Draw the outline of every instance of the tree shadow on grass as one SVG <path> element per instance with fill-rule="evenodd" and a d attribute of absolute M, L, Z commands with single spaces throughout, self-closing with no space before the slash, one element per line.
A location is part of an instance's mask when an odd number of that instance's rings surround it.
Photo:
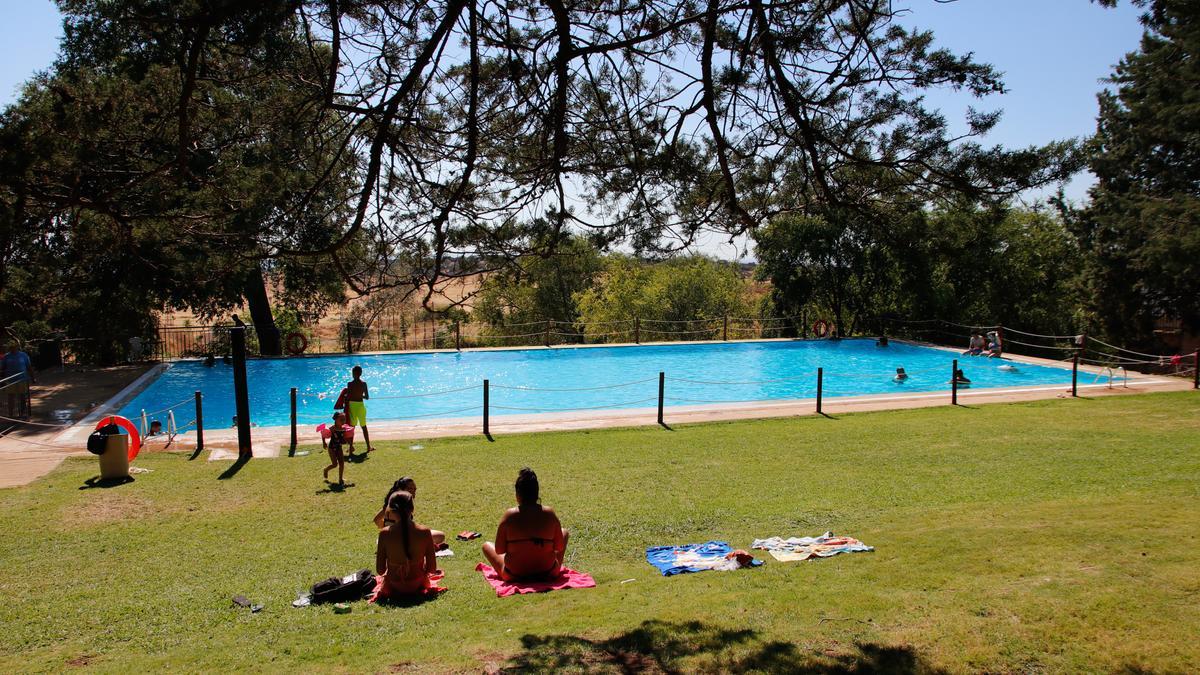
<path fill-rule="evenodd" d="M 698 622 L 672 622 L 649 620 L 632 630 L 605 640 L 594 640 L 572 635 L 522 636 L 524 651 L 513 657 L 501 672 L 552 671 L 595 673 L 753 672 L 788 674 L 861 674 L 865 673 L 936 674 L 946 672 L 927 663 L 910 647 L 858 643 L 850 653 L 811 649 L 780 641 L 763 641 L 753 629 L 730 630 Z M 696 662 L 683 662 L 694 657 Z"/>

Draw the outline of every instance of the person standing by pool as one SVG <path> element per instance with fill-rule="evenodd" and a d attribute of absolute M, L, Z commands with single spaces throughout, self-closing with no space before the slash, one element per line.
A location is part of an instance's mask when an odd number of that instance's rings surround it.
<path fill-rule="evenodd" d="M 30 384 L 35 383 L 33 366 L 28 355 L 14 341 L 10 343 L 8 352 L 3 357 L 0 368 L 0 379 L 6 380 L 4 386 L 8 396 L 8 417 L 14 417 L 21 416 L 27 418 L 31 413 L 26 405 Z"/>
<path fill-rule="evenodd" d="M 357 365 L 352 368 L 353 379 L 347 385 L 345 410 L 348 423 L 351 427 L 358 426 L 362 428 L 364 441 L 367 445 L 367 453 L 373 451 L 369 438 L 365 401 L 369 399 L 369 392 L 367 383 L 361 379 L 363 369 Z M 353 439 L 350 443 L 350 453 L 353 454 Z"/>

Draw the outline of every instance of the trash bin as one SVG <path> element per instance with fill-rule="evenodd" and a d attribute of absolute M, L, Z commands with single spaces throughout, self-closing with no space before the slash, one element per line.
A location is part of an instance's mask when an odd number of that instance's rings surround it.
<path fill-rule="evenodd" d="M 130 436 L 125 434 L 113 434 L 107 436 L 105 440 L 105 450 L 99 457 L 101 479 L 120 479 L 129 477 L 129 462 L 128 457 Z"/>

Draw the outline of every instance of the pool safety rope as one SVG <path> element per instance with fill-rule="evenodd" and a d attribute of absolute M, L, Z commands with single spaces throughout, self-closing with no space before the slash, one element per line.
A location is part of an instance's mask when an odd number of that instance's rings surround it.
<path fill-rule="evenodd" d="M 534 408 L 494 405 L 490 405 L 491 408 L 495 409 L 530 412 L 547 413 L 596 410 L 627 407 L 658 400 L 657 396 L 639 400 L 596 406 L 561 408 Z"/>

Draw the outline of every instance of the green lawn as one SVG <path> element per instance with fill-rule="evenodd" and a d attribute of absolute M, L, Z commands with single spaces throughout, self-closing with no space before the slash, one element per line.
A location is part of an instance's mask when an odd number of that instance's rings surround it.
<path fill-rule="evenodd" d="M 322 491 L 323 454 L 252 461 L 228 481 L 217 478 L 228 466 L 171 454 L 139 458 L 137 465 L 154 471 L 113 489 L 79 489 L 95 472 L 95 460 L 73 460 L 30 487 L 0 491 L 0 671 L 59 670 L 75 665 L 134 673 L 145 669 L 293 671 L 485 670 L 509 667 L 585 671 L 953 672 L 1200 671 L 1200 393 L 1181 393 L 920 410 L 643 429 L 430 440 L 414 451 L 408 443 L 379 443 L 380 451 L 346 471 L 354 486 L 341 493 Z M 476 572 L 478 545 L 455 542 L 456 557 L 443 560 L 449 593 L 417 608 L 388 608 L 359 603 L 345 616 L 325 607 L 291 608 L 296 593 L 322 577 L 372 566 L 375 537 L 370 520 L 392 479 L 407 473 L 418 479 L 417 520 L 451 532 L 472 528 L 491 535 L 520 465 L 538 470 L 544 501 L 557 509 L 572 533 L 568 565 L 594 573 L 596 588 L 499 599 Z M 643 560 L 646 546 L 723 539 L 745 548 L 754 537 L 817 534 L 828 529 L 860 538 L 878 550 L 815 562 L 767 564 L 754 570 L 663 578 Z M 230 597 L 240 593 L 267 606 L 259 615 L 231 607 Z"/>

